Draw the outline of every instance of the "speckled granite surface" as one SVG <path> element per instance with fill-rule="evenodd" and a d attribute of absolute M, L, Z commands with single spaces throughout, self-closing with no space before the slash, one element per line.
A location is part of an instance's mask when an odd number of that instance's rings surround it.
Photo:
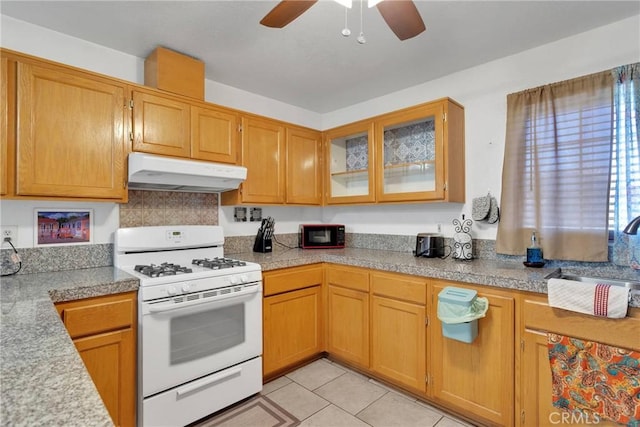
<path fill-rule="evenodd" d="M 41 425 L 90 426 L 112 425 L 111 420 L 73 344 L 55 310 L 53 303 L 135 290 L 139 287 L 137 279 L 113 267 L 102 267 L 76 270 L 20 275 L 2 280 L 0 291 L 0 403 L 0 425 Z M 232 257 L 259 263 L 265 271 L 320 262 L 327 262 L 450 280 L 528 291 L 546 293 L 545 276 L 556 268 L 533 269 L 524 267 L 520 261 L 493 259 L 479 259 L 468 261 L 416 258 L 409 253 L 369 249 L 348 248 L 337 250 L 316 250 L 280 249 L 273 253 L 235 252 Z M 600 268 L 562 267 L 565 271 L 577 274 L 621 279 L 640 280 L 640 274 L 628 268 L 609 266 Z M 632 307 L 640 307 L 640 294 L 632 298 Z"/>
<path fill-rule="evenodd" d="M 317 262 L 328 262 L 441 279 L 542 293 L 547 293 L 545 276 L 558 268 L 527 268 L 519 261 L 493 259 L 485 260 L 460 261 L 449 258 L 445 259 L 433 258 L 417 258 L 408 253 L 378 250 L 346 248 L 345 249 L 309 250 L 294 249 L 284 250 L 266 254 L 250 252 L 232 254 L 236 258 L 261 264 L 264 271 L 301 265 Z M 611 266 L 599 268 L 575 267 L 563 267 L 563 271 L 585 276 L 633 280 L 640 281 L 640 272 L 625 267 Z M 633 294 L 630 306 L 640 308 L 640 294 Z"/>
<path fill-rule="evenodd" d="M 29 425 L 94 426 L 113 425 L 110 417 L 52 303 L 137 290 L 138 280 L 112 266 L 59 272 L 28 274 L 2 278 L 0 293 L 0 425 Z"/>

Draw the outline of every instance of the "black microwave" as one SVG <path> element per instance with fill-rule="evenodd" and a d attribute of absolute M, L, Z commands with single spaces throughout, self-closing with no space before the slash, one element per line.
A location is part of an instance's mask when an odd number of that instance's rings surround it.
<path fill-rule="evenodd" d="M 301 224 L 299 228 L 299 247 L 304 249 L 321 248 L 345 248 L 345 226 L 338 224 Z"/>

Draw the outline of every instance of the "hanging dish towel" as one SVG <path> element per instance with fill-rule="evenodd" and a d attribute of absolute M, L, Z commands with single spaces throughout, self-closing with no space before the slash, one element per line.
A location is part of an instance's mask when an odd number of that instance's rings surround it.
<path fill-rule="evenodd" d="M 623 287 L 604 284 L 592 284 L 568 280 L 553 278 L 548 280 L 548 301 L 550 306 L 591 315 L 613 318 L 624 318 L 627 314 L 629 298 L 629 289 Z"/>
<path fill-rule="evenodd" d="M 614 347 L 599 343 L 591 342 L 554 334 L 548 334 L 548 353 L 552 376 L 552 402 L 554 406 L 565 411 L 578 411 L 585 415 L 587 420 L 596 425 L 602 419 L 632 426 L 640 425 L 640 352 Z"/>

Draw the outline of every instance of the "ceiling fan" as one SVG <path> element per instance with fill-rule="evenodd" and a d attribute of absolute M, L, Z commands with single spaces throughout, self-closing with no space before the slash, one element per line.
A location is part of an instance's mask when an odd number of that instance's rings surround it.
<path fill-rule="evenodd" d="M 390 28 L 400 40 L 405 40 L 416 36 L 425 30 L 425 25 L 413 1 L 411 0 L 385 0 L 377 3 L 376 6 L 385 21 Z M 261 25 L 274 28 L 283 28 L 301 15 L 317 2 L 317 0 L 281 0 L 260 22 Z"/>

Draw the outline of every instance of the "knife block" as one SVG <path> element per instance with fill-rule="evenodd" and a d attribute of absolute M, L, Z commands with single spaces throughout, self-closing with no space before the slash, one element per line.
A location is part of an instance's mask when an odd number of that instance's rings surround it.
<path fill-rule="evenodd" d="M 262 232 L 258 232 L 255 239 L 253 250 L 254 252 L 267 253 L 272 252 L 272 238 L 265 238 Z"/>

